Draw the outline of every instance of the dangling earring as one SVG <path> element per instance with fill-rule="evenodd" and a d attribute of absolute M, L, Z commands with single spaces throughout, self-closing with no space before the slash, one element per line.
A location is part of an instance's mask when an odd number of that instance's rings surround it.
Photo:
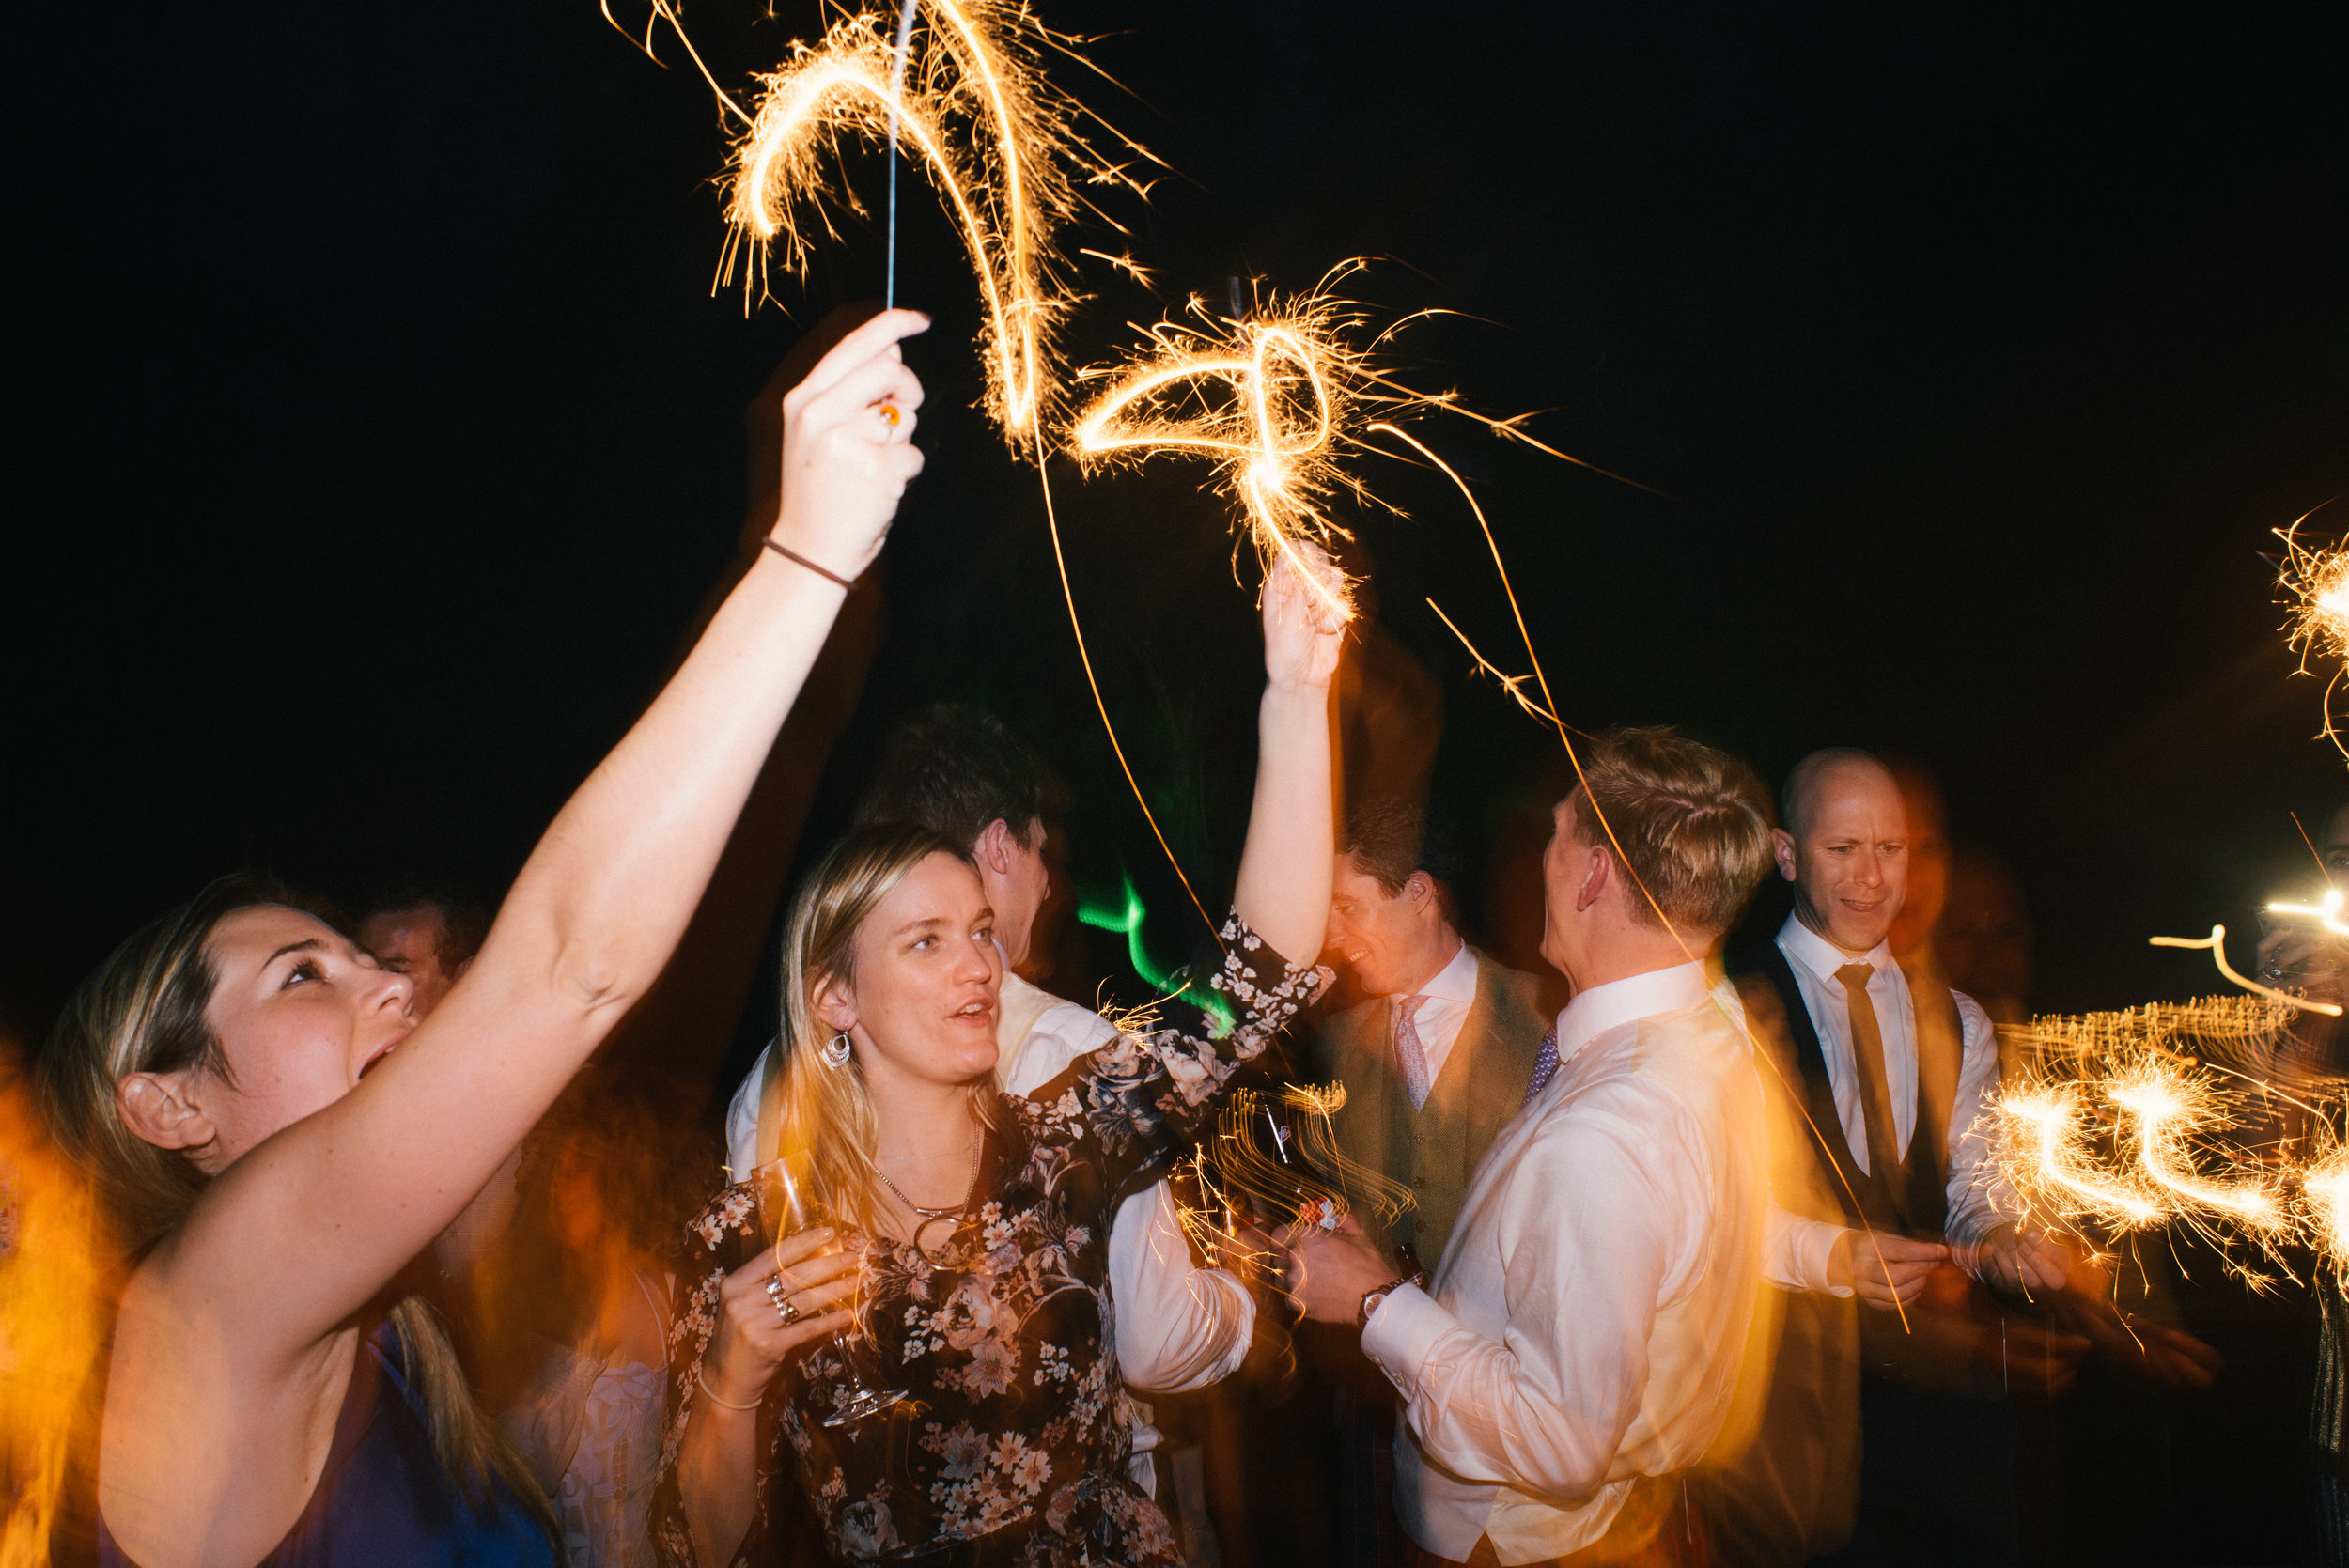
<path fill-rule="evenodd" d="M 852 1043 L 848 1032 L 844 1031 L 835 1034 L 826 1046 L 822 1048 L 820 1054 L 827 1066 L 836 1069 L 848 1063 L 852 1051 Z"/>

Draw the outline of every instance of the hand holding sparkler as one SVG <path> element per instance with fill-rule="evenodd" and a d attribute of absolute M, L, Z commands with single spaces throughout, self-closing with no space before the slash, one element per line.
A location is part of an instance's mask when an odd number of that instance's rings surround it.
<path fill-rule="evenodd" d="M 1868 1306 L 1885 1312 L 1894 1312 L 1916 1300 L 1935 1267 L 1950 1260 L 1950 1249 L 1940 1244 L 1918 1241 L 1896 1233 L 1846 1231 L 1837 1244 L 1836 1272 L 1848 1276 L 1858 1296 Z"/>
<path fill-rule="evenodd" d="M 783 400 L 781 502 L 770 543 L 783 554 L 844 585 L 862 574 L 879 551 L 906 485 L 922 471 L 923 455 L 910 443 L 923 390 L 901 358 L 899 341 L 927 329 L 929 318 L 914 311 L 886 311 L 847 334 Z"/>
<path fill-rule="evenodd" d="M 1345 611 L 1345 577 L 1316 544 L 1299 540 L 1275 558 L 1266 581 L 1262 610 L 1268 679 L 1272 689 L 1325 695 L 1335 675 L 1347 620 Z"/>
<path fill-rule="evenodd" d="M 1292 1305 L 1309 1321 L 1347 1325 L 1359 1325 L 1364 1296 L 1397 1281 L 1395 1267 L 1353 1217 L 1348 1216 L 1333 1231 L 1313 1223 L 1292 1226 L 1278 1238 L 1285 1253 L 1281 1282 Z"/>
<path fill-rule="evenodd" d="M 2063 1291 L 2075 1262 L 2074 1254 L 2052 1235 L 2030 1234 L 2011 1222 L 1995 1227 L 1964 1259 L 1978 1276 L 1998 1288 L 2030 1294 Z"/>

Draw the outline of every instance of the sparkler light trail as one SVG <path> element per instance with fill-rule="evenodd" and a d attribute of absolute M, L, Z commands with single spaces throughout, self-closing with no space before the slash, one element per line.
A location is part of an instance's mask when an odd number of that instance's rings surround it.
<path fill-rule="evenodd" d="M 2187 1152 L 2187 1128 L 2210 1115 L 2207 1092 L 2174 1070 L 2151 1065 L 2134 1072 L 2108 1091 L 2113 1103 L 2134 1113 L 2139 1169 L 2147 1179 L 2175 1198 L 2263 1230 L 2279 1227 L 2284 1216 L 2277 1196 L 2265 1180 L 2222 1183 L 2206 1180 L 2195 1171 Z"/>
<path fill-rule="evenodd" d="M 1999 1171 L 2033 1223 L 2116 1234 L 2176 1222 L 2207 1242 L 2249 1283 L 2264 1286 L 2271 1279 L 2236 1255 L 2247 1247 L 2280 1270 L 2290 1246 L 2305 1241 L 2349 1269 L 2349 1155 L 2308 1158 L 2273 1115 L 2279 1100 L 2323 1123 L 2321 1109 L 2281 1088 L 2276 1063 L 2293 1011 L 2281 1002 L 2249 997 L 2219 997 L 2074 1017 L 2044 1017 L 2004 1034 L 2023 1057 L 2014 1083 L 1989 1113 Z"/>
<path fill-rule="evenodd" d="M 1291 1123 L 1299 1144 L 1307 1160 L 1334 1183 L 1351 1212 L 1368 1212 L 1377 1226 L 1389 1226 L 1418 1203 L 1410 1188 L 1346 1155 L 1336 1140 L 1332 1118 L 1347 1100 L 1344 1083 L 1334 1081 L 1327 1089 L 1293 1084 L 1283 1087 L 1281 1100 L 1298 1113 Z"/>
<path fill-rule="evenodd" d="M 2342 1009 L 2339 1004 L 2310 1001 L 2261 984 L 2240 974 L 2232 968 L 2224 955 L 2225 926 L 2215 924 L 2207 939 L 2187 939 L 2158 936 L 2149 939 L 2150 945 L 2185 949 L 2209 949 L 2219 972 L 2231 982 L 2248 991 L 2292 1007 L 2335 1017 L 2341 1016 Z"/>
<path fill-rule="evenodd" d="M 2301 543 L 2297 531 L 2314 510 L 2274 531 L 2284 547 L 2285 558 L 2279 575 L 2279 586 L 2286 591 L 2293 613 L 2286 627 L 2289 646 L 2301 657 L 2299 673 L 2309 674 L 2309 660 L 2313 656 L 2339 664 L 2327 681 L 2322 701 L 2322 736 L 2349 758 L 2349 741 L 2344 741 L 2334 710 L 2334 693 L 2349 675 L 2349 545 L 2315 549 Z"/>
<path fill-rule="evenodd" d="M 1118 372 L 1085 372 L 1087 379 L 1109 374 L 1112 382 L 1078 415 L 1069 437 L 1073 450 L 1089 466 L 1171 451 L 1204 455 L 1216 464 L 1222 489 L 1240 505 L 1265 571 L 1281 555 L 1298 561 L 1293 540 L 1302 538 L 1324 544 L 1349 536 L 1328 516 L 1321 504 L 1333 489 L 1360 489 L 1338 466 L 1360 357 L 1346 346 L 1340 330 L 1346 317 L 1328 297 L 1317 293 L 1241 320 L 1218 318 L 1194 295 L 1188 308 L 1202 325 L 1165 322 L 1148 330 L 1153 349 Z M 1350 620 L 1351 603 L 1309 570 L 1303 575 L 1332 612 Z"/>
<path fill-rule="evenodd" d="M 2312 1240 L 2337 1271 L 2349 1278 L 2349 1149 L 2342 1149 L 2311 1166 L 2303 1174 L 2301 1182 L 2303 1218 Z"/>
<path fill-rule="evenodd" d="M 793 272 L 804 272 L 815 232 L 835 233 L 826 201 L 863 210 L 835 172 L 850 139 L 910 147 L 955 219 L 984 298 L 988 412 L 1014 441 L 1039 430 L 1056 396 L 1058 370 L 1052 336 L 1072 300 L 1051 244 L 1055 230 L 1078 210 L 1070 164 L 1091 181 L 1140 185 L 1075 133 L 1076 107 L 1054 90 L 1036 60 L 1046 47 L 1065 47 L 1014 0 L 909 0 L 892 41 L 889 17 L 859 12 L 843 17 L 815 44 L 797 43 L 786 66 L 761 78 L 759 100 L 735 149 L 726 210 L 734 228 L 721 273 L 730 281 L 745 246 L 756 247 L 758 263 L 744 270 L 746 286 L 772 257 Z M 889 293 L 894 297 L 895 160 L 891 161 Z M 910 29 L 917 9 L 926 20 L 929 48 L 914 50 Z"/>
<path fill-rule="evenodd" d="M 2011 1096 L 2001 1104 L 2005 1114 L 2030 1131 L 2025 1143 L 2028 1164 L 2017 1163 L 2007 1172 L 2015 1188 L 2028 1192 L 2034 1188 L 2064 1195 L 2055 1207 L 2065 1219 L 2083 1214 L 2108 1220 L 2121 1228 L 2152 1225 L 2163 1219 L 2163 1210 L 2124 1185 L 2102 1179 L 2082 1169 L 2077 1150 L 2079 1106 L 2071 1094 L 2045 1091 Z"/>

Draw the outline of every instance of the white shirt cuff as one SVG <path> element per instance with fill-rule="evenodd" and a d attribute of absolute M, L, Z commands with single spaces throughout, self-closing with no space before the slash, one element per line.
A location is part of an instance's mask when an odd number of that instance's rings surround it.
<path fill-rule="evenodd" d="M 1772 1214 L 1773 1237 L 1766 1273 L 1770 1282 L 1784 1288 L 1828 1294 L 1847 1298 L 1855 1293 L 1848 1277 L 1839 1279 L 1834 1264 L 1836 1247 L 1848 1233 L 1846 1227 L 1781 1211 Z"/>
<path fill-rule="evenodd" d="M 1453 1315 L 1422 1288 L 1408 1282 L 1389 1292 L 1363 1327 L 1361 1344 L 1365 1355 L 1392 1383 L 1407 1401 L 1414 1397 L 1420 1372 L 1436 1342 L 1457 1325 Z"/>

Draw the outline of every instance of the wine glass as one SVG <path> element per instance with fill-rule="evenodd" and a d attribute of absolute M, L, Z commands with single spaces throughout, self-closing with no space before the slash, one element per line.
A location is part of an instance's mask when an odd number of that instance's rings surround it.
<path fill-rule="evenodd" d="M 826 1217 L 814 1195 L 812 1153 L 789 1153 L 756 1168 L 751 1176 L 766 1243 L 771 1248 L 783 1238 L 825 1221 Z M 829 1429 L 848 1425 L 895 1406 L 908 1397 L 905 1389 L 875 1389 L 864 1383 L 858 1357 L 851 1352 L 850 1342 L 862 1336 L 861 1319 L 853 1315 L 850 1329 L 834 1335 L 832 1342 L 848 1372 L 848 1382 L 836 1390 L 835 1409 L 820 1422 Z M 862 1309 L 852 1306 L 852 1315 Z"/>

